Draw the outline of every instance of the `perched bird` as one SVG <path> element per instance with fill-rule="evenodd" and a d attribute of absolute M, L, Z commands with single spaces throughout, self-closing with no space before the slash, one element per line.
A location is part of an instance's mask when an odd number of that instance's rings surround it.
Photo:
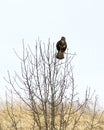
<path fill-rule="evenodd" d="M 64 54 L 67 47 L 67 43 L 66 42 L 65 37 L 61 37 L 61 40 L 57 42 L 56 47 L 58 51 L 57 55 L 56 53 L 56 58 L 61 59 L 65 58 L 64 57 Z"/>

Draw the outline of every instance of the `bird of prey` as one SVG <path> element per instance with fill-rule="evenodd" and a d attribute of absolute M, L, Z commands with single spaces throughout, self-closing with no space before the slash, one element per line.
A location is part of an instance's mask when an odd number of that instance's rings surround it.
<path fill-rule="evenodd" d="M 61 59 L 65 58 L 64 57 L 64 54 L 67 47 L 67 45 L 65 37 L 61 37 L 61 40 L 57 42 L 56 47 L 56 48 L 58 52 L 56 55 L 56 58 Z"/>

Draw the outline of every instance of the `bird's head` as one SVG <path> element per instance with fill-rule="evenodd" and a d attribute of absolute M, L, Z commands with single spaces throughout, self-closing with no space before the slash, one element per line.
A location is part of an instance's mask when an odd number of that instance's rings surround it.
<path fill-rule="evenodd" d="M 65 41 L 65 37 L 63 36 L 62 35 L 61 40 Z"/>
<path fill-rule="evenodd" d="M 61 37 L 61 40 L 62 44 L 65 44 L 66 40 L 65 41 L 65 37 Z"/>
<path fill-rule="evenodd" d="M 65 37 L 62 36 L 61 38 L 62 39 L 60 40 L 65 42 Z"/>

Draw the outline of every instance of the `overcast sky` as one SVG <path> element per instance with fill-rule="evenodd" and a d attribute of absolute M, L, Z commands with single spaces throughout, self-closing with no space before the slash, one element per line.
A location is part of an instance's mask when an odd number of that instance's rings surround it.
<path fill-rule="evenodd" d="M 43 42 L 47 42 L 49 37 L 54 44 L 59 40 L 61 36 L 65 36 L 67 41 L 68 47 L 71 53 L 76 52 L 77 54 L 73 62 L 75 79 L 79 93 L 83 95 L 85 91 L 86 87 L 91 87 L 91 91 L 96 90 L 96 94 L 98 95 L 100 101 L 103 105 L 104 108 L 104 61 L 103 56 L 104 58 L 104 0 L 0 0 L 0 91 L 0 95 L 2 98 L 5 92 L 4 89 L 5 83 L 3 79 L 4 76 L 7 76 L 7 70 L 15 71 L 14 70 L 18 71 L 19 66 L 19 62 L 13 51 L 13 47 L 20 53 L 22 49 L 22 39 L 24 39 L 26 44 L 32 46 L 35 44 L 35 40 L 39 37 Z"/>

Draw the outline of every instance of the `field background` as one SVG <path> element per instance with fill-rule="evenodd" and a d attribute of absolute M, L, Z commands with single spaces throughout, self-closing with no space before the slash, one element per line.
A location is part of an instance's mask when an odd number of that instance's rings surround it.
<path fill-rule="evenodd" d="M 14 104 L 10 104 L 9 102 L 3 103 L 1 103 L 0 108 L 0 130 L 38 130 L 38 128 L 34 121 L 31 110 L 25 105 L 16 101 Z M 93 108 L 89 108 L 83 111 L 78 111 L 70 115 L 70 121 L 69 125 L 66 130 L 104 130 L 104 116 L 102 111 L 97 109 L 95 105 Z M 44 125 L 44 120 L 42 115 L 41 117 L 41 121 L 43 125 L 43 128 L 41 129 L 45 130 Z M 57 115 L 55 122 L 57 124 L 57 128 L 58 130 L 59 119 Z M 64 116 L 67 117 L 67 115 Z"/>

